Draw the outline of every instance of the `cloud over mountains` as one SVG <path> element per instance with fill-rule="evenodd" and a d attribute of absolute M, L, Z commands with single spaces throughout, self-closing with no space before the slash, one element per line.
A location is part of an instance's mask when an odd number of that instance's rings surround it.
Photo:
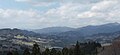
<path fill-rule="evenodd" d="M 9 27 L 27 28 L 40 28 L 54 26 L 61 26 L 76 27 L 80 27 L 88 25 L 97 25 L 106 23 L 115 22 L 119 22 L 120 20 L 120 7 L 119 0 L 15 0 L 9 1 L 11 0 L 4 0 L 6 1 L 0 0 L 0 2 L 2 1 L 2 2 L 0 6 L 0 28 Z M 9 4 L 13 4 L 14 5 L 9 5 Z M 18 7 L 16 6 L 19 5 Z M 21 8 L 18 8 L 19 7 Z"/>

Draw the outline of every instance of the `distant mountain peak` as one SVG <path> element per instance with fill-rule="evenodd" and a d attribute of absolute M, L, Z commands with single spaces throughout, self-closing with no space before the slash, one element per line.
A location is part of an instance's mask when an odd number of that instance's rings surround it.
<path fill-rule="evenodd" d="M 112 23 L 109 23 L 101 25 L 102 26 L 119 26 L 120 24 L 120 23 L 116 22 Z"/>
<path fill-rule="evenodd" d="M 104 24 L 107 25 L 109 24 L 110 25 L 120 25 L 120 23 L 116 22 L 112 23 Z"/>
<path fill-rule="evenodd" d="M 71 34 L 75 33 L 74 34 L 78 33 L 81 34 L 82 33 L 84 35 L 89 35 L 101 33 L 108 33 L 113 32 L 120 31 L 120 23 L 116 22 L 112 23 L 110 23 L 99 25 L 89 25 L 84 27 L 78 28 L 62 27 L 49 27 L 41 29 L 33 30 L 34 32 L 44 34 L 45 33 L 46 34 L 50 34 L 63 33 L 71 33 L 69 34 L 73 33 Z"/>
<path fill-rule="evenodd" d="M 120 23 L 116 22 L 110 24 L 119 25 L 120 25 Z"/>
<path fill-rule="evenodd" d="M 32 30 L 37 33 L 42 33 L 43 35 L 43 33 L 45 34 L 48 33 L 46 34 L 51 33 L 59 33 L 69 31 L 74 30 L 74 28 L 66 27 L 49 27 L 41 29 Z"/>

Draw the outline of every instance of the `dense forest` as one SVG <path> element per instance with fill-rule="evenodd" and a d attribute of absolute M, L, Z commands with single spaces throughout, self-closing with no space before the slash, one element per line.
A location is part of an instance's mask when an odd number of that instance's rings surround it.
<path fill-rule="evenodd" d="M 96 42 L 91 42 L 83 43 L 79 43 L 78 40 L 76 44 L 69 47 L 65 47 L 61 49 L 52 48 L 52 49 L 47 48 L 43 51 L 40 49 L 38 44 L 37 43 L 33 44 L 32 50 L 31 50 L 28 48 L 24 49 L 24 50 L 21 54 L 20 52 L 16 50 L 17 51 L 10 51 L 5 54 L 8 55 L 97 55 L 98 51 L 97 52 L 97 48 L 100 48 L 101 46 L 101 44 Z"/>

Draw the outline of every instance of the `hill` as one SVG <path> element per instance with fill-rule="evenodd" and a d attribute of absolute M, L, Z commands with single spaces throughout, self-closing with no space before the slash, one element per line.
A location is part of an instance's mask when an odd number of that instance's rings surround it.
<path fill-rule="evenodd" d="M 49 28 L 37 29 L 36 29 L 32 31 L 37 33 L 44 34 L 54 34 L 64 32 L 70 31 L 75 29 L 74 28 L 66 27 L 47 27 Z"/>
<path fill-rule="evenodd" d="M 9 36 L 14 37 L 12 36 L 21 35 L 26 36 L 29 37 L 27 36 L 32 37 L 40 37 L 40 34 L 30 31 L 18 29 L 16 28 L 12 29 L 8 28 L 3 28 L 5 29 L 0 29 L 0 36 Z"/>

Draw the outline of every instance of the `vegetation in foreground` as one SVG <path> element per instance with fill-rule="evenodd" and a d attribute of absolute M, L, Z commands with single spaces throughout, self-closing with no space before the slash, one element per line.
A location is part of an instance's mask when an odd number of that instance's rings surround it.
<path fill-rule="evenodd" d="M 65 47 L 61 49 L 52 48 L 52 49 L 47 48 L 43 51 L 41 51 L 38 44 L 36 43 L 34 44 L 32 49 L 30 52 L 29 48 L 26 48 L 22 54 L 17 51 L 18 50 L 14 51 L 10 51 L 5 55 L 97 55 L 98 51 L 97 52 L 97 48 L 101 47 L 101 44 L 95 42 L 81 43 L 77 42 L 76 45 L 74 45 L 69 47 Z"/>

